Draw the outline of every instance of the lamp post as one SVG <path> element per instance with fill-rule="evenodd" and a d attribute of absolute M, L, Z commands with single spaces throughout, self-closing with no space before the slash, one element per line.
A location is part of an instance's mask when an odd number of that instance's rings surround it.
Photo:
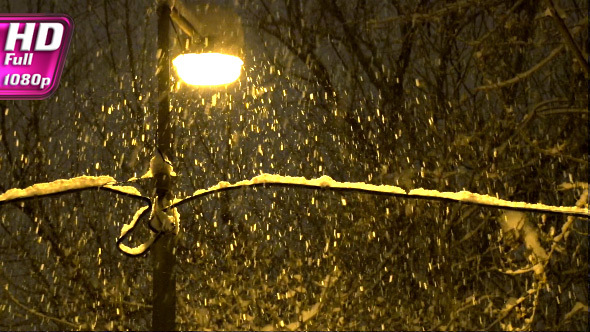
<path fill-rule="evenodd" d="M 153 261 L 152 296 L 152 331 L 175 330 L 176 302 L 176 280 L 174 271 L 175 265 L 174 243 L 176 236 L 172 233 L 165 233 L 154 244 L 152 249 Z M 158 33 L 157 37 L 158 61 L 157 79 L 158 83 L 158 107 L 156 141 L 156 146 L 163 156 L 169 158 L 173 157 L 172 134 L 172 127 L 170 123 L 170 104 L 169 100 L 170 82 L 169 30 L 170 24 L 170 8 L 168 4 L 161 2 L 158 7 Z M 169 199 L 172 195 L 170 191 L 171 187 L 171 177 L 163 174 L 154 174 L 156 181 L 156 194 L 159 200 L 165 198 Z"/>
<path fill-rule="evenodd" d="M 158 32 L 157 36 L 158 62 L 157 78 L 158 84 L 158 108 L 156 138 L 156 146 L 164 159 L 172 160 L 174 155 L 173 136 L 173 128 L 170 122 L 170 42 L 169 38 L 171 19 L 186 33 L 192 37 L 199 34 L 185 15 L 189 14 L 185 6 L 178 0 L 164 0 L 158 2 Z M 168 330 L 175 330 L 176 306 L 176 283 L 175 272 L 176 258 L 175 252 L 176 234 L 171 232 L 164 232 L 153 245 L 152 252 L 153 257 L 152 302 L 152 330 L 157 331 Z M 228 84 L 236 80 L 239 76 L 243 62 L 238 57 L 219 53 L 204 53 L 200 54 L 184 54 L 179 56 L 174 60 L 174 64 L 181 79 L 190 85 L 219 85 Z M 161 207 L 168 206 L 173 198 L 171 191 L 172 181 L 171 173 L 153 173 L 156 180 L 156 196 L 157 204 Z"/>

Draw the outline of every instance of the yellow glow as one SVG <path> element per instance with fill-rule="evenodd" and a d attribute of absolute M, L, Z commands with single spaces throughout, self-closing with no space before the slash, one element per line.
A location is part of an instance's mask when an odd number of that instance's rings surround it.
<path fill-rule="evenodd" d="M 219 85 L 228 84 L 239 78 L 243 61 L 235 56 L 217 53 L 202 53 L 200 54 L 182 54 L 178 56 L 173 60 L 173 64 L 179 76 L 185 83 L 193 85 Z"/>

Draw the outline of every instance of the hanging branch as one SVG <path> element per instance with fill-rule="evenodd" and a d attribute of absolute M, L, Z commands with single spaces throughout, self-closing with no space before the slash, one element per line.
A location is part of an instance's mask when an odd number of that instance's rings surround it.
<path fill-rule="evenodd" d="M 154 229 L 149 225 L 153 233 L 148 241 L 138 246 L 132 248 L 122 243 L 127 239 L 129 232 L 135 229 L 138 220 L 145 216 L 150 214 L 152 210 L 152 203 L 150 198 L 142 196 L 141 194 L 135 187 L 118 185 L 115 179 L 109 176 L 81 176 L 69 179 L 61 179 L 46 183 L 35 184 L 23 189 L 11 189 L 0 195 L 0 206 L 9 203 L 14 203 L 37 198 L 53 196 L 93 189 L 107 191 L 144 201 L 148 205 L 141 208 L 137 211 L 130 224 L 125 224 L 122 228 L 121 233 L 117 241 L 117 248 L 127 255 L 132 256 L 138 256 L 144 254 L 154 242 L 158 239 L 162 232 Z"/>

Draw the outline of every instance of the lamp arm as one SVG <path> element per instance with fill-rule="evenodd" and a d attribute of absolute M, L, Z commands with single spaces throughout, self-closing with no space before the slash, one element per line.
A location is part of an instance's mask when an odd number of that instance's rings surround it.
<path fill-rule="evenodd" d="M 201 42 L 205 40 L 205 37 L 201 35 L 195 27 L 190 23 L 191 21 L 196 22 L 197 20 L 192 13 L 186 6 L 183 1 L 179 0 L 162 0 L 161 4 L 167 5 L 170 10 L 170 17 L 173 23 L 177 25 L 182 31 L 193 39 L 197 39 Z"/>

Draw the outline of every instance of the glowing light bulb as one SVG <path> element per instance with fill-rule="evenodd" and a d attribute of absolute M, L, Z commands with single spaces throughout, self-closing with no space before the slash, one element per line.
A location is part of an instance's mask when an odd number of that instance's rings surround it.
<path fill-rule="evenodd" d="M 203 53 L 199 54 L 182 54 L 178 56 L 173 60 L 173 64 L 181 80 L 190 85 L 221 85 L 228 84 L 236 80 L 240 76 L 241 68 L 243 64 L 242 60 L 235 56 L 217 53 Z"/>

